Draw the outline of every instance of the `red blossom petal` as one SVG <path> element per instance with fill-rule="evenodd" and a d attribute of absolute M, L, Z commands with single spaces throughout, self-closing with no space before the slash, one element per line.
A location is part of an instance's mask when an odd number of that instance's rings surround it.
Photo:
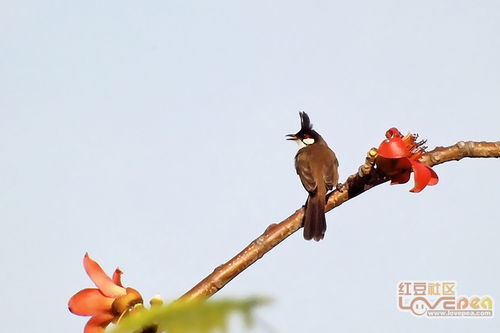
<path fill-rule="evenodd" d="M 110 314 L 101 314 L 91 318 L 87 323 L 84 329 L 84 333 L 103 333 L 106 327 L 113 321 L 114 317 L 114 315 Z"/>
<path fill-rule="evenodd" d="M 407 157 L 411 155 L 410 150 L 400 137 L 394 137 L 388 140 L 385 140 L 379 145 L 378 152 L 379 155 L 386 158 L 391 158 L 391 159 Z"/>
<path fill-rule="evenodd" d="M 435 185 L 437 182 L 437 175 L 431 168 L 417 160 L 410 160 L 414 172 L 415 186 L 409 191 L 412 192 L 417 193 L 421 191 L 428 185 Z"/>
<path fill-rule="evenodd" d="M 387 130 L 386 134 L 386 138 L 391 139 L 389 138 L 397 137 L 401 137 L 402 135 L 397 128 L 393 127 L 388 130 Z"/>
<path fill-rule="evenodd" d="M 432 186 L 437 184 L 439 179 L 438 176 L 435 171 L 431 168 L 430 167 L 431 174 L 431 178 L 428 184 L 430 186 Z"/>
<path fill-rule="evenodd" d="M 84 267 L 87 273 L 91 279 L 99 289 L 104 295 L 110 297 L 115 298 L 126 294 L 126 289 L 114 283 L 112 279 L 108 276 L 105 273 L 99 265 L 99 264 L 90 258 L 86 252 L 84 259 Z"/>
<path fill-rule="evenodd" d="M 124 273 L 118 268 L 114 271 L 112 279 L 117 286 L 123 287 L 122 283 L 121 282 L 121 275 Z"/>
<path fill-rule="evenodd" d="M 391 185 L 399 184 L 403 184 L 409 181 L 411 172 L 409 170 L 404 172 L 399 175 L 395 176 L 391 178 Z"/>
<path fill-rule="evenodd" d="M 387 176 L 393 181 L 396 179 L 401 179 L 401 174 L 407 174 L 411 173 L 411 164 L 408 158 L 395 159 L 391 159 L 385 158 L 381 156 L 377 156 L 375 163 L 378 169 Z M 396 183 L 403 183 L 402 180 Z"/>
<path fill-rule="evenodd" d="M 111 307 L 114 300 L 115 299 L 104 296 L 98 289 L 92 288 L 88 288 L 80 291 L 70 298 L 68 305 L 70 311 L 74 314 L 82 316 L 91 316 L 97 314 L 108 312 L 111 312 Z"/>

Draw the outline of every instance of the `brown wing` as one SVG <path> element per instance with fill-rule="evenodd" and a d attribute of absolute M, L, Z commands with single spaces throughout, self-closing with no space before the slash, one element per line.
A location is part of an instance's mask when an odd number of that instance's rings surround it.
<path fill-rule="evenodd" d="M 339 175 L 338 174 L 338 166 L 339 164 L 337 159 L 334 153 L 329 149 L 331 153 L 328 158 L 328 162 L 324 164 L 323 174 L 324 176 L 324 180 L 328 190 L 330 190 L 338 184 Z"/>
<path fill-rule="evenodd" d="M 317 190 L 317 184 L 313 176 L 311 168 L 310 161 L 308 157 L 308 151 L 305 149 L 301 149 L 297 154 L 295 158 L 295 165 L 296 171 L 299 176 L 302 183 L 304 187 L 308 192 L 313 193 Z"/>

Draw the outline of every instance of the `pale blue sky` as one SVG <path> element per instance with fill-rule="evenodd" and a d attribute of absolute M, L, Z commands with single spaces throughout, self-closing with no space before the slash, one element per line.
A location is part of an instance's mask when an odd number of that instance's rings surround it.
<path fill-rule="evenodd" d="M 0 1 L 0 227 L 0 320 L 3 332 L 81 332 L 86 319 L 71 315 L 65 306 L 72 293 L 91 285 L 80 263 L 86 250 L 110 272 L 118 265 L 125 272 L 124 283 L 141 291 L 146 298 L 158 293 L 171 299 L 179 296 L 261 233 L 271 223 L 283 220 L 303 203 L 307 197 L 293 168 L 296 145 L 284 140 L 284 135 L 299 129 L 298 110 L 304 110 L 339 157 L 341 180 L 357 170 L 367 150 L 381 141 L 387 128 L 397 126 L 402 132 L 413 131 L 428 139 L 429 146 L 452 144 L 459 140 L 500 140 L 500 5 L 499 1 L 4 1 Z M 380 186 L 329 213 L 326 239 L 319 243 L 304 241 L 299 231 L 219 292 L 221 296 L 269 295 L 276 301 L 257 315 L 277 332 L 493 332 L 500 327 L 498 319 L 419 319 L 396 309 L 396 283 L 401 280 L 457 280 L 461 295 L 491 295 L 500 303 L 498 178 L 499 159 L 454 161 L 435 168 L 441 182 L 417 195 L 408 192 L 412 185 Z"/>

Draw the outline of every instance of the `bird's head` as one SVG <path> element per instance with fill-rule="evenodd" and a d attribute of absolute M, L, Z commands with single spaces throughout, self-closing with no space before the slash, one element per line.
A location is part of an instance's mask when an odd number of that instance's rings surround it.
<path fill-rule="evenodd" d="M 301 120 L 301 127 L 300 131 L 295 134 L 289 134 L 285 136 L 287 136 L 287 140 L 291 140 L 295 141 L 298 145 L 299 149 L 313 144 L 319 141 L 320 137 L 318 133 L 314 131 L 308 115 L 304 112 L 299 112 Z"/>

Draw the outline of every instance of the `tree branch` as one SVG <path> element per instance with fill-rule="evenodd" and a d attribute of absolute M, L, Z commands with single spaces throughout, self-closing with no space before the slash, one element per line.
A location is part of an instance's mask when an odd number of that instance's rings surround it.
<path fill-rule="evenodd" d="M 304 208 L 302 207 L 282 222 L 268 226 L 265 232 L 225 264 L 218 266 L 215 270 L 182 296 L 180 300 L 190 300 L 209 297 L 213 295 L 235 277 L 286 238 L 302 227 Z M 357 173 L 349 176 L 345 183 L 327 195 L 326 211 L 329 211 L 345 202 L 377 185 L 389 180 L 374 167 L 374 161 L 377 155 L 376 149 L 372 148 L 368 153 L 365 162 L 359 169 Z M 431 167 L 448 161 L 459 160 L 466 157 L 475 158 L 500 157 L 500 141 L 494 142 L 485 142 L 461 141 L 456 144 L 448 147 L 438 147 L 426 153 L 421 157 L 421 161 Z"/>

